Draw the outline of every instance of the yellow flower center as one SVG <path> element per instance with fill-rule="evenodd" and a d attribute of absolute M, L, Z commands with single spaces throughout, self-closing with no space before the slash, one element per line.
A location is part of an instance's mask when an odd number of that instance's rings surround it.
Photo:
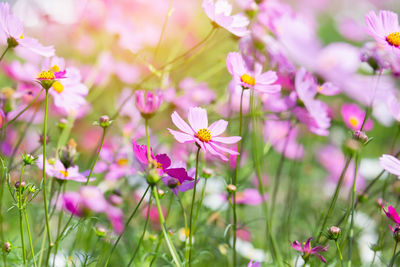
<path fill-rule="evenodd" d="M 390 33 L 386 38 L 386 40 L 389 44 L 397 47 L 400 46 L 400 32 L 392 32 L 394 33 Z"/>
<path fill-rule="evenodd" d="M 204 129 L 200 129 L 196 134 L 196 137 L 202 141 L 203 142 L 209 142 L 211 139 L 211 133 L 208 129 L 202 128 Z"/>
<path fill-rule="evenodd" d="M 317 86 L 317 90 L 320 92 L 321 92 L 323 88 L 321 87 L 323 86 Z"/>
<path fill-rule="evenodd" d="M 354 127 L 357 127 L 359 124 L 359 120 L 355 117 L 350 117 L 349 120 L 350 125 Z"/>
<path fill-rule="evenodd" d="M 39 79 L 52 80 L 55 78 L 54 72 L 50 70 L 48 71 L 43 71 L 40 73 L 39 73 L 38 77 Z"/>
<path fill-rule="evenodd" d="M 255 79 L 254 77 L 247 74 L 243 74 L 240 79 L 241 79 L 242 82 L 247 84 L 251 86 L 254 86 L 255 84 Z"/>
<path fill-rule="evenodd" d="M 68 177 L 68 171 L 64 171 L 60 170 L 59 171 L 64 177 Z"/>
<path fill-rule="evenodd" d="M 54 82 L 52 86 L 54 90 L 58 93 L 59 93 L 63 92 L 64 88 L 64 87 L 59 81 L 55 81 L 57 82 Z"/>
<path fill-rule="evenodd" d="M 162 164 L 158 162 L 156 164 L 156 168 L 161 169 L 162 169 Z"/>
<path fill-rule="evenodd" d="M 20 37 L 19 38 L 19 39 L 23 39 L 24 37 L 24 35 L 22 33 Z"/>
<path fill-rule="evenodd" d="M 119 159 L 117 160 L 117 164 L 120 166 L 126 166 L 128 163 L 128 159 L 124 158 Z"/>

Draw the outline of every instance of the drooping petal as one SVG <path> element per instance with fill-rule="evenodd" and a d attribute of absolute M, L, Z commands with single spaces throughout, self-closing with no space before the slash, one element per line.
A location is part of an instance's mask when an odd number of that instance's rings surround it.
<path fill-rule="evenodd" d="M 311 251 L 311 240 L 314 238 L 310 237 L 306 242 L 304 246 L 304 250 L 306 253 Z"/>
<path fill-rule="evenodd" d="M 171 164 L 171 159 L 166 155 L 168 154 L 159 154 L 155 156 L 155 157 L 157 161 L 157 162 L 161 164 L 163 170 L 167 169 Z"/>
<path fill-rule="evenodd" d="M 291 243 L 292 248 L 300 252 L 304 251 L 303 250 L 300 242 L 296 241 L 292 242 L 294 243 Z"/>

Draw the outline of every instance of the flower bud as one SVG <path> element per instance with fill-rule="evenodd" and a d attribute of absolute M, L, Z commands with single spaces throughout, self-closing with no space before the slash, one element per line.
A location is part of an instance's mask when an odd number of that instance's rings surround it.
<path fill-rule="evenodd" d="M 123 201 L 122 197 L 120 197 L 122 196 L 114 193 L 112 194 L 108 197 L 109 202 L 113 205 L 116 206 L 117 206 L 121 205 Z"/>
<path fill-rule="evenodd" d="M 26 182 L 22 180 L 21 183 L 19 181 L 15 182 L 14 186 L 15 188 L 19 188 L 21 184 L 22 188 L 24 188 L 26 186 Z"/>
<path fill-rule="evenodd" d="M 158 170 L 153 168 L 154 169 L 150 169 L 149 173 L 147 174 L 146 179 L 149 185 L 153 186 L 157 184 L 160 180 L 161 178 L 159 174 Z"/>
<path fill-rule="evenodd" d="M 71 138 L 68 142 L 66 146 L 62 148 L 61 152 L 60 153 L 60 160 L 66 169 L 75 165 L 74 163 L 76 154 L 76 149 L 77 145 L 74 139 Z"/>
<path fill-rule="evenodd" d="M 106 115 L 104 115 L 100 117 L 99 120 L 99 124 L 102 128 L 106 128 L 109 127 L 112 122 L 108 116 Z"/>
<path fill-rule="evenodd" d="M 160 198 L 164 197 L 165 193 L 165 191 L 161 189 L 158 189 L 157 192 L 160 197 Z"/>
<path fill-rule="evenodd" d="M 167 186 L 172 189 L 176 188 L 178 185 L 178 180 L 175 178 L 172 177 L 168 179 L 167 182 Z"/>
<path fill-rule="evenodd" d="M 329 236 L 329 239 L 333 240 L 337 240 L 339 237 L 341 233 L 341 229 L 339 227 L 335 226 L 331 226 L 328 232 Z"/>
<path fill-rule="evenodd" d="M 98 226 L 95 228 L 95 232 L 98 237 L 103 237 L 105 236 L 107 231 L 106 230 L 105 228 L 101 226 Z"/>
<path fill-rule="evenodd" d="M 345 154 L 350 155 L 351 155 L 359 151 L 361 147 L 361 144 L 357 141 L 353 139 L 347 139 L 344 145 L 344 150 Z"/>
<path fill-rule="evenodd" d="M 44 136 L 42 133 L 39 138 L 39 142 L 42 146 L 44 143 Z M 49 135 L 47 135 L 46 139 L 46 143 L 47 145 L 50 141 L 50 139 Z"/>
<path fill-rule="evenodd" d="M 35 157 L 29 154 L 26 153 L 22 155 L 22 159 L 25 166 L 27 165 L 31 165 L 35 163 Z"/>
<path fill-rule="evenodd" d="M 57 123 L 58 128 L 62 130 L 63 129 L 67 126 L 68 122 L 67 119 L 63 118 L 61 118 L 58 123 L 58 125 Z"/>
<path fill-rule="evenodd" d="M 396 225 L 394 229 L 393 230 L 393 236 L 397 243 L 398 242 L 400 241 L 400 226 Z"/>
<path fill-rule="evenodd" d="M 353 139 L 357 140 L 364 144 L 368 142 L 368 137 L 364 131 L 355 131 L 353 135 Z"/>
<path fill-rule="evenodd" d="M 4 252 L 8 253 L 11 252 L 12 248 L 13 248 L 12 244 L 8 241 L 4 243 L 3 248 Z"/>
<path fill-rule="evenodd" d="M 148 119 L 150 118 L 157 112 L 163 101 L 163 95 L 161 91 L 159 90 L 153 93 L 153 92 L 141 90 L 137 90 L 135 94 L 136 105 L 141 114 L 143 118 Z"/>
<path fill-rule="evenodd" d="M 210 178 L 213 174 L 213 170 L 209 168 L 204 168 L 202 172 L 204 178 Z"/>
<path fill-rule="evenodd" d="M 236 186 L 232 184 L 228 184 L 227 187 L 226 186 L 228 192 L 231 193 L 236 192 L 237 188 Z"/>

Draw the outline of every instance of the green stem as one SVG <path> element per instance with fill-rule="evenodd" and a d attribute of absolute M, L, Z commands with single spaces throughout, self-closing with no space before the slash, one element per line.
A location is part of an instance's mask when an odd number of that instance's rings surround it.
<path fill-rule="evenodd" d="M 233 193 L 233 207 L 232 205 L 233 211 L 233 248 L 232 246 L 233 254 L 233 266 L 236 266 L 237 256 L 236 258 L 236 254 L 237 226 L 236 197 L 236 189 Z M 243 112 L 243 98 L 244 92 L 247 88 L 243 87 L 242 88 L 240 100 L 239 122 L 239 136 L 242 137 Z M 240 162 L 240 158 L 241 146 L 242 140 L 239 140 L 238 145 L 238 153 L 239 153 L 236 158 L 236 162 L 235 173 L 233 181 L 233 185 L 237 188 L 238 175 Z"/>
<path fill-rule="evenodd" d="M 48 246 L 49 254 L 52 245 L 49 221 L 48 209 L 47 198 L 46 177 L 46 156 L 47 132 L 47 128 L 48 106 L 49 94 L 48 90 L 46 90 L 45 101 L 45 112 L 44 116 L 43 137 L 43 166 L 42 170 L 43 184 L 43 192 L 44 198 L 43 198 L 45 214 L 46 227 L 47 231 L 48 241 Z M 46 267 L 48 264 L 48 262 L 46 262 Z"/>
<path fill-rule="evenodd" d="M 19 183 L 18 192 L 19 190 L 18 196 L 18 200 L 19 216 L 20 232 L 22 249 L 23 261 L 24 266 L 26 266 L 26 254 L 24 237 L 23 222 L 22 211 L 23 207 L 22 198 L 23 200 L 22 191 L 22 178 L 25 167 L 25 163 L 22 167 L 20 176 Z"/>
<path fill-rule="evenodd" d="M 392 258 L 390 262 L 389 267 L 392 267 L 394 264 L 396 256 L 396 252 L 397 248 L 399 242 L 397 241 L 396 241 L 393 253 Z"/>
<path fill-rule="evenodd" d="M 132 257 L 127 266 L 129 267 L 132 263 L 135 258 L 136 255 L 139 250 L 140 247 L 143 241 L 144 236 L 146 232 L 149 221 L 152 201 L 151 195 L 149 201 L 148 206 L 148 210 L 146 219 L 142 234 L 139 240 L 139 242 L 134 252 Z"/>
<path fill-rule="evenodd" d="M 201 147 L 199 145 L 197 150 L 196 157 L 196 168 L 195 175 L 194 186 L 193 190 L 191 206 L 190 210 L 189 227 L 189 249 L 187 255 L 188 264 L 190 267 L 191 263 L 192 248 L 192 244 L 193 230 L 192 232 L 193 226 L 193 211 L 195 200 L 198 175 L 199 156 Z"/>
<path fill-rule="evenodd" d="M 7 52 L 7 51 L 12 47 L 8 46 L 7 47 L 3 52 L 0 57 L 0 62 L 1 62 Z"/>
<path fill-rule="evenodd" d="M 30 243 L 30 247 L 33 260 L 34 264 L 35 267 L 37 266 L 35 257 L 34 248 L 31 235 L 30 229 L 29 222 L 27 214 L 27 210 L 25 207 L 23 210 L 24 212 L 25 220 L 27 228 L 29 241 Z"/>
<path fill-rule="evenodd" d="M 180 196 L 177 196 L 178 202 L 182 210 L 183 215 L 184 219 L 185 231 L 185 246 L 186 248 L 187 240 L 187 232 L 189 229 L 188 230 L 187 220 L 187 216 L 182 202 L 180 198 L 178 197 Z"/>
<path fill-rule="evenodd" d="M 150 188 L 150 186 L 148 186 L 145 191 L 140 200 L 136 206 L 132 213 L 128 219 L 125 224 L 125 228 L 123 229 L 126 229 L 129 225 L 134 216 L 139 208 L 147 193 Z M 111 257 L 116 247 L 120 241 L 122 237 L 122 236 L 125 232 L 125 230 L 118 236 L 118 237 L 112 248 L 110 253 L 104 266 L 107 267 L 109 263 Z"/>
<path fill-rule="evenodd" d="M 316 240 L 319 242 L 323 232 L 326 226 L 327 221 L 333 211 L 334 207 L 335 207 L 336 201 L 338 197 L 344 177 L 349 165 L 352 158 L 352 156 L 348 156 L 345 165 L 342 171 L 338 182 L 333 196 L 331 201 L 330 204 L 328 211 L 325 216 L 321 225 L 321 227 L 318 236 Z"/>
<path fill-rule="evenodd" d="M 148 119 L 145 119 L 145 126 L 146 136 L 147 150 L 147 154 L 149 163 L 150 165 L 151 156 L 150 147 L 150 143 L 149 128 L 149 124 Z"/>
<path fill-rule="evenodd" d="M 340 247 L 337 239 L 336 238 L 335 242 L 337 249 L 340 261 L 341 261 L 341 265 L 343 265 L 343 259 Z"/>
<path fill-rule="evenodd" d="M 167 243 L 168 248 L 176 266 L 181 267 L 182 265 L 178 254 L 177 253 L 173 243 L 166 229 L 164 216 L 163 215 L 161 207 L 159 200 L 157 189 L 154 185 L 152 188 L 153 197 L 155 198 L 158 212 L 159 214 L 160 226 L 161 226 L 164 237 Z"/>
<path fill-rule="evenodd" d="M 355 165 L 354 178 L 352 191 L 351 200 L 351 206 L 352 204 L 351 211 L 351 215 L 350 224 L 349 235 L 348 258 L 348 267 L 350 267 L 352 263 L 352 258 L 351 260 L 352 254 L 352 247 L 354 232 L 353 228 L 354 220 L 355 203 L 356 187 L 357 177 L 358 167 L 359 157 L 357 153 L 355 156 Z"/>
<path fill-rule="evenodd" d="M 63 215 L 63 209 L 61 209 L 59 215 L 58 219 L 57 232 L 57 240 L 60 234 L 61 226 Z M 59 243 L 60 242 L 56 242 L 55 247 L 55 249 L 53 261 L 53 267 L 55 266 L 55 259 L 58 251 Z M 60 195 L 60 191 L 62 190 L 59 190 L 56 198 L 56 202 L 55 206 L 57 206 L 57 202 L 58 202 Z M 64 195 L 66 188 L 66 182 L 64 182 L 62 186 L 63 187 L 62 189 Z"/>
<path fill-rule="evenodd" d="M 106 132 L 107 127 L 103 127 L 103 130 L 100 145 L 97 153 L 96 156 L 95 160 L 94 160 L 90 170 L 90 172 L 87 178 L 85 185 L 88 185 L 89 183 L 90 178 L 93 172 L 95 166 L 98 160 L 100 152 L 101 152 L 104 143 Z"/>

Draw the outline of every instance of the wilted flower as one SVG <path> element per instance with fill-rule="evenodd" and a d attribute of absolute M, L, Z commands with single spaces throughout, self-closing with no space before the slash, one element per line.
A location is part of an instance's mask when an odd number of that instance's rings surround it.
<path fill-rule="evenodd" d="M 224 120 L 219 120 L 208 126 L 208 121 L 207 112 L 205 109 L 198 107 L 193 107 L 189 109 L 188 119 L 190 126 L 182 119 L 176 111 L 171 116 L 173 122 L 181 132 L 169 129 L 168 129 L 178 142 L 183 143 L 195 143 L 201 147 L 205 152 L 208 151 L 213 155 L 218 156 L 223 160 L 227 162 L 228 158 L 221 153 L 225 152 L 234 155 L 240 154 L 237 152 L 219 145 L 216 143 L 232 144 L 237 143 L 241 138 L 240 136 L 226 137 L 220 137 L 219 135 L 223 133 L 227 128 L 228 122 Z"/>
<path fill-rule="evenodd" d="M 311 244 L 312 237 L 305 242 L 307 243 L 303 243 L 303 247 L 300 242 L 296 241 L 295 241 L 291 244 L 292 248 L 298 251 L 303 253 L 302 258 L 307 262 L 309 258 L 311 255 L 315 255 L 317 257 L 322 261 L 325 263 L 327 263 L 326 262 L 325 258 L 321 255 L 320 256 L 320 252 L 326 252 L 328 248 L 328 244 L 326 247 L 320 246 L 320 245 L 313 248 L 312 248 L 310 242 Z"/>

